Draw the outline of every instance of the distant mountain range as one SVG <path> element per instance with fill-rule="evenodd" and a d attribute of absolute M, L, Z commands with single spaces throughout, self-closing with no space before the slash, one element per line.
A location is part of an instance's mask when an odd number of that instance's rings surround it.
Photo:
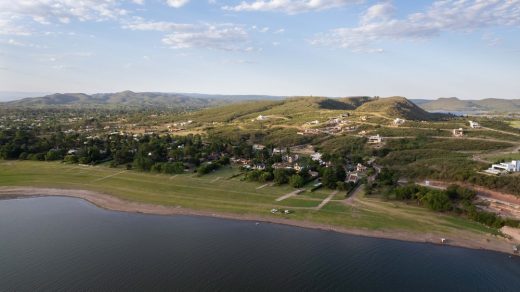
<path fill-rule="evenodd" d="M 464 112 L 468 113 L 483 112 L 516 112 L 520 111 L 520 99 L 499 99 L 491 98 L 479 100 L 462 100 L 455 97 L 449 98 L 440 98 L 435 100 L 413 99 L 412 101 L 424 109 L 431 112 Z"/>
<path fill-rule="evenodd" d="M 280 101 L 288 98 L 283 96 L 257 95 L 220 95 L 189 93 L 133 92 L 129 91 L 122 92 L 89 94 L 79 93 L 58 93 L 36 97 L 34 93 L 25 98 L 19 98 L 25 93 L 19 92 L 0 92 L 0 100 L 11 99 L 10 101 L 0 103 L 0 105 L 7 107 L 57 107 L 100 106 L 154 107 L 163 107 L 185 109 L 199 109 L 243 101 L 265 100 L 270 101 Z M 432 100 L 423 99 L 385 98 L 377 102 L 366 103 L 368 97 L 348 97 L 348 101 L 344 98 L 323 98 L 323 107 L 339 107 L 343 109 L 350 109 L 360 107 L 365 111 L 379 111 L 381 106 L 388 110 L 390 102 L 395 106 L 393 112 L 414 119 L 414 113 L 418 113 L 418 118 L 426 115 L 418 110 L 423 109 L 429 112 L 457 112 L 466 113 L 489 112 L 520 112 L 520 99 L 497 99 L 493 98 L 478 100 L 462 100 L 455 97 Z"/>
<path fill-rule="evenodd" d="M 179 93 L 136 92 L 128 91 L 114 93 L 99 93 L 90 95 L 82 93 L 59 93 L 37 97 L 31 97 L 2 103 L 3 106 L 12 107 L 49 107 L 64 106 L 68 107 L 85 106 L 100 106 L 107 105 L 137 107 L 163 107 L 191 109 L 195 109 L 209 107 L 237 101 L 252 100 L 277 100 L 285 98 L 277 96 L 251 95 L 217 95 L 201 94 Z"/>

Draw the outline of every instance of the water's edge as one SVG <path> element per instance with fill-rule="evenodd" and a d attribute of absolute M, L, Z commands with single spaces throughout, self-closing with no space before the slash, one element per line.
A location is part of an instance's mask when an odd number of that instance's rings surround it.
<path fill-rule="evenodd" d="M 411 242 L 441 246 L 443 245 L 477 250 L 488 250 L 511 255 L 516 255 L 512 250 L 512 244 L 508 242 L 504 239 L 493 236 L 494 242 L 483 236 L 484 241 L 480 242 L 476 242 L 469 240 L 464 236 L 457 238 L 451 234 L 448 243 L 440 244 L 441 235 L 435 234 L 420 234 L 397 230 L 376 230 L 345 228 L 306 221 L 295 220 L 282 218 L 278 219 L 269 217 L 264 217 L 256 215 L 244 215 L 219 212 L 212 212 L 159 205 L 155 205 L 123 200 L 106 194 L 84 190 L 73 190 L 41 188 L 15 187 L 0 187 L 0 200 L 6 200 L 30 198 L 45 197 L 64 197 L 80 199 L 85 201 L 99 208 L 110 211 L 143 214 L 170 216 L 174 216 L 179 215 L 204 217 L 277 224 L 303 228 L 320 230 L 365 237 L 395 240 L 403 242 Z"/>

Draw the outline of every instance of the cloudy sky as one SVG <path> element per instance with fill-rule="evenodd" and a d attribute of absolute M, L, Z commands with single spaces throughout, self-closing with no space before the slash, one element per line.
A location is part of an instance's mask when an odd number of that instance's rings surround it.
<path fill-rule="evenodd" d="M 0 0 L 0 91 L 72 92 L 112 92 L 121 90 L 242 94 L 303 95 L 345 96 L 352 95 L 406 96 L 412 98 L 430 98 L 456 96 L 463 98 L 520 98 L 520 0 L 445 0 L 441 1 L 405 0 L 371 1 L 367 0 L 102 0 Z"/>

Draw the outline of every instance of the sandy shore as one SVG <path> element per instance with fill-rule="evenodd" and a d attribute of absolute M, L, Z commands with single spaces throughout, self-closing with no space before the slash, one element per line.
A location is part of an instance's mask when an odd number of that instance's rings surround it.
<path fill-rule="evenodd" d="M 357 229 L 345 228 L 306 221 L 294 220 L 282 218 L 263 217 L 258 215 L 247 215 L 209 212 L 170 206 L 156 205 L 142 203 L 123 200 L 116 197 L 96 192 L 81 190 L 72 190 L 49 188 L 15 187 L 0 187 L 0 199 L 31 197 L 58 196 L 78 198 L 85 200 L 101 208 L 116 211 L 163 215 L 187 215 L 202 216 L 231 219 L 265 222 L 308 228 L 332 231 L 343 233 L 370 237 L 390 239 L 405 241 L 440 244 L 442 235 L 429 233 L 423 233 L 421 234 L 395 230 L 379 230 Z M 480 235 L 465 231 L 461 231 L 460 234 L 455 235 L 451 234 L 446 236 L 448 245 L 474 249 L 481 249 L 497 251 L 512 254 L 512 246 L 518 242 L 500 237 L 489 235 Z"/>

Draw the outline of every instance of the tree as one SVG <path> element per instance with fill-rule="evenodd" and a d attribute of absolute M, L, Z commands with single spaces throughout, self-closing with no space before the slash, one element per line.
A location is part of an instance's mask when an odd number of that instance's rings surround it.
<path fill-rule="evenodd" d="M 288 182 L 288 177 L 285 170 L 283 169 L 275 169 L 273 173 L 274 178 L 274 182 L 278 185 L 280 185 L 284 184 Z"/>
<path fill-rule="evenodd" d="M 292 187 L 296 188 L 300 188 L 304 186 L 305 182 L 304 178 L 302 176 L 295 174 L 296 175 L 292 175 L 289 179 L 289 183 Z"/>
<path fill-rule="evenodd" d="M 328 168 L 324 168 L 322 175 L 322 181 L 323 185 L 330 189 L 335 189 L 337 185 L 336 184 L 338 180 L 335 172 L 333 168 L 327 167 Z"/>

